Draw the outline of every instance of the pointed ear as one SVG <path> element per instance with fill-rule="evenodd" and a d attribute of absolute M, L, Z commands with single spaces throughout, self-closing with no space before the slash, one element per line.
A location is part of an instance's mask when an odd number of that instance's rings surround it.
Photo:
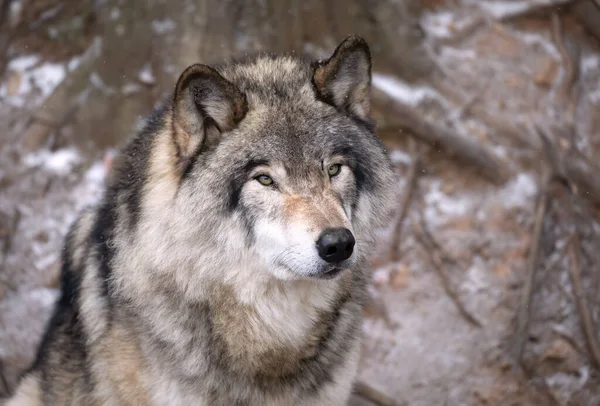
<path fill-rule="evenodd" d="M 246 96 L 238 90 L 236 86 L 224 78 L 214 69 L 202 64 L 194 64 L 186 69 L 181 75 L 177 83 L 173 101 L 173 131 L 174 141 L 180 162 L 186 163 L 204 144 L 215 141 L 221 133 L 234 129 L 245 116 L 247 109 Z"/>
<path fill-rule="evenodd" d="M 370 111 L 371 56 L 369 48 L 365 40 L 357 36 L 350 36 L 343 41 L 328 60 L 316 62 L 313 66 L 313 82 L 319 98 L 328 103 L 361 119 L 368 119 Z"/>

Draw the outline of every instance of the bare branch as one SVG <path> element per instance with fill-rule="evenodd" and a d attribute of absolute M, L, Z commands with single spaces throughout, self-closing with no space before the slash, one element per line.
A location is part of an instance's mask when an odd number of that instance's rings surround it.
<path fill-rule="evenodd" d="M 551 30 L 552 38 L 560 54 L 565 74 L 558 90 L 557 97 L 559 103 L 564 104 L 569 98 L 570 92 L 577 78 L 578 70 L 578 66 L 579 58 L 573 58 L 569 52 L 565 44 L 563 28 L 561 18 L 555 11 L 552 15 L 551 24 Z"/>
<path fill-rule="evenodd" d="M 506 22 L 518 18 L 537 16 L 544 16 L 560 7 L 565 8 L 578 1 L 576 0 L 566 0 L 544 1 L 534 1 L 530 1 L 530 6 L 508 11 L 509 12 L 504 11 L 500 12 L 492 13 L 491 17 L 498 21 Z"/>
<path fill-rule="evenodd" d="M 442 257 L 443 252 L 437 244 L 427 229 L 427 227 L 422 218 L 420 219 L 413 218 L 412 222 L 417 240 L 424 246 L 430 258 L 436 272 L 439 277 L 445 291 L 450 298 L 455 304 L 460 314 L 472 325 L 481 329 L 482 325 L 476 317 L 469 312 L 461 301 L 460 296 L 450 280 L 445 270 L 447 263 L 458 264 L 455 260 L 446 256 Z"/>
<path fill-rule="evenodd" d="M 589 307 L 581 279 L 581 240 L 576 228 L 570 232 L 568 248 L 568 255 L 570 260 L 569 273 L 576 305 L 580 318 L 581 325 L 586 341 L 586 345 L 596 368 L 600 368 L 600 346 L 596 334 L 596 329 Z M 558 198 L 561 203 L 561 211 L 565 225 L 573 225 L 575 220 L 572 208 L 572 200 L 568 191 L 565 187 L 561 189 Z"/>
<path fill-rule="evenodd" d="M 10 387 L 6 379 L 4 371 L 4 363 L 2 359 L 0 359 L 0 387 L 1 385 L 0 391 L 0 395 L 5 395 L 9 393 L 10 391 Z"/>
<path fill-rule="evenodd" d="M 357 381 L 354 386 L 354 393 L 358 396 L 373 403 L 378 406 L 400 406 L 406 403 L 405 402 L 399 403 L 390 397 L 378 390 L 374 388 L 370 385 L 362 381 Z"/>
<path fill-rule="evenodd" d="M 485 144 L 461 135 L 444 126 L 427 121 L 421 113 L 411 106 L 392 99 L 384 93 L 375 89 L 374 94 L 374 100 L 378 108 L 388 113 L 388 118 L 402 128 L 407 128 L 408 132 L 422 142 L 432 145 L 437 145 L 444 149 L 464 163 L 475 166 L 485 178 L 496 184 L 503 184 L 513 175 L 513 171 L 507 163 Z"/>
<path fill-rule="evenodd" d="M 576 3 L 573 8 L 573 14 L 591 35 L 600 40 L 600 0 L 583 0 Z"/>
<path fill-rule="evenodd" d="M 531 305 L 536 276 L 536 272 L 539 267 L 539 256 L 542 238 L 543 225 L 548 209 L 549 198 L 548 197 L 548 190 L 550 183 L 550 178 L 548 175 L 546 178 L 538 200 L 536 211 L 532 239 L 532 245 L 529 252 L 526 271 L 527 276 L 516 320 L 515 343 L 515 359 L 521 364 L 529 329 L 532 309 Z"/>
<path fill-rule="evenodd" d="M 413 161 L 406 177 L 406 181 L 400 205 L 400 213 L 396 225 L 395 231 L 392 240 L 391 251 L 391 258 L 393 262 L 399 261 L 399 257 L 402 227 L 410 206 L 413 194 L 417 181 L 420 164 L 420 156 L 419 145 L 412 138 L 410 141 L 410 150 Z"/>

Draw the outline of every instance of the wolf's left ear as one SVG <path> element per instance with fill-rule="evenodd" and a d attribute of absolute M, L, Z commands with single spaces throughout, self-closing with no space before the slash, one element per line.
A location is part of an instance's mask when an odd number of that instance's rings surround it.
<path fill-rule="evenodd" d="M 207 65 L 195 64 L 186 69 L 181 75 L 177 83 L 173 101 L 173 122 L 174 140 L 180 160 L 185 163 L 204 143 L 212 141 L 218 137 L 220 133 L 234 129 L 245 116 L 247 109 L 246 97 L 236 86 L 224 78 L 215 70 Z"/>
<path fill-rule="evenodd" d="M 371 56 L 369 48 L 365 40 L 358 36 L 350 36 L 341 43 L 330 58 L 324 61 L 318 61 L 314 64 L 313 81 L 319 97 L 324 101 L 340 109 L 345 110 L 361 119 L 367 119 L 370 113 Z"/>

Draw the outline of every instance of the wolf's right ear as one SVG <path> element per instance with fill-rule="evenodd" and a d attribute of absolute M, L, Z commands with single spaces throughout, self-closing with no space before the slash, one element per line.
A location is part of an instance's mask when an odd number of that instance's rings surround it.
<path fill-rule="evenodd" d="M 220 133 L 234 129 L 245 116 L 247 109 L 246 97 L 236 86 L 224 78 L 215 70 L 207 65 L 195 64 L 186 69 L 181 75 L 177 83 L 173 101 L 173 123 L 174 141 L 177 148 L 178 158 L 183 162 L 189 160 L 197 151 L 205 143 L 214 141 Z"/>

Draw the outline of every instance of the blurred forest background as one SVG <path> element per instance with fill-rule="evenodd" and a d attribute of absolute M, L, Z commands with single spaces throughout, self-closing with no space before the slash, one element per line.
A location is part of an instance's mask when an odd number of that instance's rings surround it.
<path fill-rule="evenodd" d="M 0 395 L 14 386 L 19 373 L 30 364 L 58 290 L 59 257 L 64 235 L 80 209 L 101 197 L 103 182 L 115 150 L 172 88 L 180 72 L 192 62 L 210 63 L 256 51 L 287 51 L 325 57 L 349 33 L 365 37 L 373 49 L 374 118 L 399 174 L 398 213 L 382 236 L 364 328 L 365 336 L 360 379 L 400 403 L 422 405 L 600 405 L 600 176 L 600 0 L 263 0 L 247 1 L 225 0 L 0 0 Z"/>

